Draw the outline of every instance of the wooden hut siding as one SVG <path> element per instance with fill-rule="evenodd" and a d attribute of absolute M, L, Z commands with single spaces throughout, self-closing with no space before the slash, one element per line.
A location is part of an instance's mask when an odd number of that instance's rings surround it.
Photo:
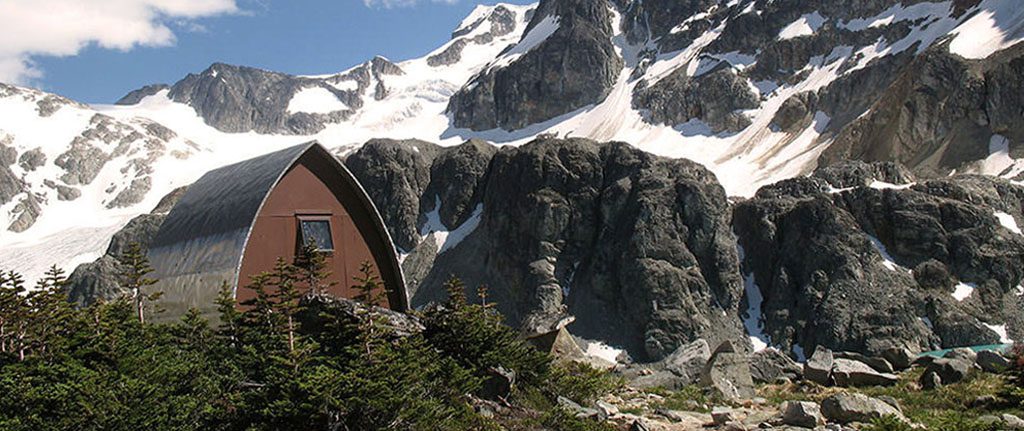
<path fill-rule="evenodd" d="M 349 288 L 360 263 L 368 260 L 373 264 L 388 291 L 387 302 L 392 309 L 405 310 L 408 306 L 408 299 L 393 243 L 380 216 L 369 197 L 353 176 L 338 160 L 319 144 L 311 142 L 210 171 L 190 187 L 168 215 L 150 248 L 149 255 L 158 283 L 149 290 L 163 292 L 160 304 L 168 318 L 180 316 L 190 308 L 197 308 L 205 315 L 215 317 L 215 302 L 221 285 L 226 283 L 233 288 L 238 299 L 245 300 L 245 287 L 251 275 L 271 268 L 278 257 L 293 258 L 298 245 L 298 216 L 326 217 L 330 220 L 335 251 L 330 259 L 333 278 L 339 284 L 330 293 L 351 298 L 355 293 Z"/>
<path fill-rule="evenodd" d="M 300 218 L 329 220 L 334 249 L 327 254 L 327 262 L 332 276 L 326 281 L 335 283 L 329 293 L 337 296 L 351 298 L 358 294 L 351 287 L 362 262 L 376 262 L 365 238 L 374 234 L 372 225 L 363 226 L 370 232 L 364 237 L 349 213 L 322 178 L 329 175 L 322 166 L 318 167 L 312 157 L 305 156 L 301 158 L 283 177 L 271 193 L 257 217 L 243 255 L 240 273 L 241 285 L 263 270 L 273 267 L 279 256 L 293 261 L 301 240 L 299 224 Z M 252 297 L 252 292 L 244 289 L 238 292 L 237 299 L 243 301 Z M 379 275 L 381 270 L 374 265 L 374 271 Z"/>

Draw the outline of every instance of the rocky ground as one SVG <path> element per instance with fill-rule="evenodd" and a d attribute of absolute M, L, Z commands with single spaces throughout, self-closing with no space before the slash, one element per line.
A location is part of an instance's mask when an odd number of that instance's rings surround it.
<path fill-rule="evenodd" d="M 613 424 L 615 428 L 633 431 L 650 430 L 739 430 L 770 429 L 791 430 L 814 429 L 818 430 L 961 429 L 1024 430 L 1021 406 L 1008 403 L 1000 396 L 1005 393 L 1011 361 L 1001 354 L 991 351 L 974 352 L 969 349 L 954 349 L 941 358 L 911 355 L 907 352 L 892 352 L 885 358 L 819 349 L 806 364 L 796 364 L 776 351 L 768 350 L 749 355 L 729 351 L 729 346 L 723 345 L 704 362 L 706 350 L 698 341 L 697 346 L 686 346 L 661 363 L 638 366 L 617 366 L 612 373 L 627 380 L 622 388 L 586 406 L 563 400 L 562 405 L 576 414 Z M 667 371 L 673 375 L 651 378 Z"/>

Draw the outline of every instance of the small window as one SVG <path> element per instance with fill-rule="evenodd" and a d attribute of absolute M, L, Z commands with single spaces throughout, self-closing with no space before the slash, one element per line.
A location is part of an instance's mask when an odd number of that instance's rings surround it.
<path fill-rule="evenodd" d="M 329 219 L 300 219 L 301 244 L 306 244 L 312 242 L 316 245 L 318 251 L 333 251 L 334 247 Z"/>

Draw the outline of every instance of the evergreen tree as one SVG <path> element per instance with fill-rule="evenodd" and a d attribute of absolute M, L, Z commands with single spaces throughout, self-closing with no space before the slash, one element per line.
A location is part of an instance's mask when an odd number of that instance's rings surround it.
<path fill-rule="evenodd" d="M 131 298 L 137 312 L 137 316 L 140 323 L 145 323 L 145 308 L 148 303 L 157 299 L 161 296 L 161 292 L 156 292 L 149 295 L 144 294 L 143 289 L 156 283 L 157 280 L 146 277 L 154 270 L 150 265 L 148 257 L 141 247 L 139 243 L 134 242 L 129 245 L 128 250 L 122 255 L 121 260 L 126 266 L 122 276 L 123 287 L 129 290 Z"/>
<path fill-rule="evenodd" d="M 216 302 L 220 320 L 220 325 L 218 329 L 218 334 L 227 338 L 231 346 L 235 347 L 239 341 L 240 337 L 240 329 L 242 322 L 242 314 L 238 309 L 234 291 L 226 281 L 221 285 Z"/>
<path fill-rule="evenodd" d="M 382 305 L 386 299 L 386 291 L 380 279 L 375 273 L 373 269 L 373 265 L 367 261 L 363 261 L 360 265 L 358 276 L 353 277 L 355 284 L 351 287 L 358 292 L 355 299 L 368 305 Z"/>
<path fill-rule="evenodd" d="M 467 305 L 467 301 L 465 293 L 465 285 L 460 279 L 452 275 L 443 287 L 447 294 L 446 306 L 452 310 L 456 311 L 464 309 Z"/>
<path fill-rule="evenodd" d="M 298 366 L 296 355 L 296 329 L 295 315 L 299 308 L 300 293 L 296 285 L 296 267 L 287 263 L 282 257 L 276 261 L 272 276 L 272 283 L 276 289 L 273 298 L 275 311 L 282 316 L 287 342 L 289 359 L 294 367 Z"/>
<path fill-rule="evenodd" d="M 319 251 L 315 241 L 309 241 L 302 246 L 296 256 L 294 264 L 299 270 L 299 280 L 306 285 L 311 293 L 315 295 L 326 291 L 337 283 L 327 281 L 331 274 L 327 267 L 326 254 Z"/>
<path fill-rule="evenodd" d="M 24 277 L 13 270 L 8 272 L 5 278 L 7 289 L 7 298 L 9 310 L 9 314 L 5 314 L 7 321 L 6 336 L 8 343 L 6 352 L 17 353 L 18 360 L 24 360 L 27 352 L 27 341 L 29 325 L 31 318 L 31 309 L 26 293 Z"/>
<path fill-rule="evenodd" d="M 63 334 L 67 329 L 73 316 L 72 306 L 67 297 L 65 289 L 67 281 L 63 271 L 54 265 L 45 273 L 43 278 L 38 281 L 36 289 L 27 295 L 26 299 L 30 305 L 29 330 L 31 337 L 30 347 L 43 355 L 48 355 L 58 348 Z"/>
<path fill-rule="evenodd" d="M 22 299 L 20 293 L 12 282 L 13 273 L 8 273 L 0 271 L 0 353 L 7 353 L 13 349 L 11 337 L 13 330 L 16 326 L 20 311 Z"/>

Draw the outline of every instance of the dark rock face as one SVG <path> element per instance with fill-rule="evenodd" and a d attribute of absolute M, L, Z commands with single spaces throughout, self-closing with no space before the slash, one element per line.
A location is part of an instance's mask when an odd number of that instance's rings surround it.
<path fill-rule="evenodd" d="M 416 140 L 402 141 L 379 139 L 369 141 L 357 152 L 347 157 L 345 163 L 347 167 L 360 181 L 382 215 L 397 246 L 403 251 L 410 252 L 420 241 L 421 212 L 420 199 L 430 180 L 431 168 L 434 159 L 441 150 L 438 145 Z"/>
<path fill-rule="evenodd" d="M 908 184 L 916 181 L 915 176 L 902 165 L 894 162 L 885 162 L 869 163 L 858 161 L 847 161 L 819 168 L 814 173 L 814 177 L 821 178 L 833 187 L 838 189 L 861 186 L 870 186 L 872 182 L 878 181 L 896 185 Z"/>
<path fill-rule="evenodd" d="M 115 103 L 117 105 L 133 105 L 138 103 L 146 97 L 154 95 L 163 90 L 169 89 L 170 86 L 163 84 L 151 84 L 153 85 L 148 85 L 130 92 Z"/>
<path fill-rule="evenodd" d="M 687 76 L 685 68 L 678 69 L 667 77 L 649 86 L 643 86 L 634 93 L 633 108 L 649 110 L 650 120 L 654 122 L 669 125 L 681 124 L 693 119 L 699 119 L 708 124 L 714 132 L 735 132 L 743 129 L 750 125 L 750 120 L 737 111 L 744 109 L 752 109 L 759 106 L 759 99 L 751 91 L 745 80 L 739 77 L 729 67 L 718 67 L 712 71 L 693 78 Z"/>
<path fill-rule="evenodd" d="M 405 73 L 396 65 L 381 57 L 375 58 L 344 73 L 324 78 L 311 78 L 295 76 L 248 67 L 216 63 L 201 73 L 189 75 L 172 86 L 152 85 L 133 91 L 116 103 L 124 105 L 136 104 L 145 97 L 169 88 L 168 96 L 174 101 L 192 106 L 206 123 L 224 132 L 241 132 L 254 131 L 262 133 L 297 134 L 312 134 L 321 130 L 328 124 L 342 121 L 350 117 L 354 111 L 363 106 L 362 94 L 371 89 L 375 98 L 382 99 L 388 92 L 381 79 L 388 75 L 399 75 Z M 317 88 L 330 93 L 348 108 L 326 113 L 290 112 L 288 108 L 293 96 L 302 89 Z"/>
<path fill-rule="evenodd" d="M 521 43 L 530 41 L 533 29 L 542 32 L 552 20 L 557 21 L 558 28 L 544 40 L 503 67 L 489 67 L 471 79 L 469 83 L 451 97 L 448 107 L 455 127 L 477 130 L 486 130 L 500 127 L 507 130 L 519 129 L 531 124 L 542 122 L 585 106 L 602 101 L 618 78 L 623 62 L 616 53 L 612 44 L 611 16 L 606 3 L 584 0 L 542 0 L 526 29 Z M 516 53 L 516 47 L 502 54 Z"/>
<path fill-rule="evenodd" d="M 862 186 L 877 181 L 905 182 L 912 179 L 904 170 L 892 165 L 865 165 L 856 163 L 819 170 L 813 177 L 792 181 L 786 184 L 812 184 L 816 187 L 787 187 L 782 183 L 762 189 L 754 199 L 737 204 L 734 214 L 734 225 L 746 254 L 745 267 L 751 269 L 764 298 L 763 307 L 767 331 L 774 343 L 789 339 L 805 348 L 821 344 L 835 349 L 880 354 L 889 348 L 908 348 L 917 352 L 935 346 L 960 346 L 998 342 L 998 336 L 982 324 L 1007 324 L 1011 331 L 1019 334 L 1022 310 L 1014 290 L 1021 280 L 1024 238 L 1000 226 L 993 214 L 1001 211 L 1019 219 L 1023 189 L 1007 182 L 986 177 L 962 176 L 922 183 L 906 188 L 874 188 Z M 953 279 L 975 284 L 978 290 L 962 302 L 953 298 Z M 851 189 L 831 193 L 819 191 L 825 177 Z M 922 274 L 912 274 L 908 268 L 918 268 Z"/>
<path fill-rule="evenodd" d="M 157 233 L 168 211 L 183 193 L 185 188 L 181 187 L 173 191 L 163 198 L 153 212 L 135 217 L 113 236 L 109 245 L 103 256 L 93 262 L 83 264 L 76 268 L 69 277 L 66 289 L 69 300 L 81 306 L 88 305 L 98 300 L 109 300 L 117 298 L 127 293 L 121 286 L 126 266 L 121 260 L 132 243 L 138 243 L 145 251 Z"/>
<path fill-rule="evenodd" d="M 252 68 L 216 63 L 200 74 L 191 74 L 172 86 L 168 95 L 172 100 L 192 106 L 207 124 L 225 132 L 238 132 L 255 131 L 263 133 L 280 132 L 298 134 L 311 134 L 323 129 L 323 123 L 317 120 L 320 114 L 297 113 L 291 114 L 287 112 L 288 105 L 294 95 L 307 84 L 303 79 L 284 74 Z M 317 87 L 325 89 L 347 104 L 357 98 L 352 95 L 326 84 L 315 83 Z"/>
<path fill-rule="evenodd" d="M 908 64 L 891 85 L 886 88 L 878 102 L 868 115 L 853 122 L 837 135 L 835 142 L 820 158 L 825 164 L 847 159 L 874 161 L 889 160 L 903 163 L 919 174 L 927 176 L 941 176 L 969 161 L 985 158 L 989 153 L 988 142 L 993 134 L 1003 134 L 1014 145 L 1024 140 L 1024 123 L 1019 114 L 1024 98 L 1019 77 L 1024 73 L 1024 46 L 1019 45 L 984 60 L 968 60 L 950 53 L 945 45 L 934 47 Z"/>
<path fill-rule="evenodd" d="M 492 42 L 496 38 L 509 34 L 515 29 L 517 17 L 516 13 L 502 5 L 498 5 L 493 8 L 490 13 L 467 26 L 459 29 L 452 34 L 452 43 L 443 51 L 427 58 L 428 65 L 436 67 L 454 64 L 460 61 L 463 49 L 470 44 L 484 44 Z M 488 30 L 471 37 L 465 36 L 488 24 Z"/>
<path fill-rule="evenodd" d="M 345 162 L 370 191 L 404 251 L 418 245 L 430 212 L 435 211 L 445 230 L 469 230 L 457 245 L 426 244 L 437 253 L 433 267 L 421 281 L 412 302 L 415 306 L 444 299 L 441 283 L 454 273 L 470 286 L 487 283 L 491 298 L 512 325 L 524 327 L 567 312 L 577 317 L 569 331 L 584 337 L 626 347 L 634 357 L 658 360 L 690 341 L 702 337 L 714 343 L 743 339 L 737 316 L 741 286 L 725 194 L 709 171 L 689 161 L 659 158 L 620 143 L 603 144 L 574 140 L 539 140 L 524 146 L 495 152 L 473 141 L 457 148 L 412 150 L 412 143 L 373 141 Z"/>

